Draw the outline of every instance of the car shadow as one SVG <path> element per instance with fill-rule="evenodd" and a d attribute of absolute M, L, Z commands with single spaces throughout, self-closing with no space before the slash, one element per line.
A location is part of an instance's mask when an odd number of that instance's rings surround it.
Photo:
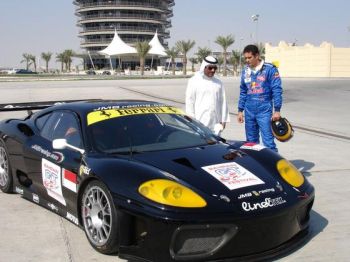
<path fill-rule="evenodd" d="M 301 173 L 307 177 L 313 176 L 311 175 L 310 169 L 316 165 L 312 162 L 309 162 L 304 160 L 298 159 L 294 160 L 290 160 L 290 161 Z"/>

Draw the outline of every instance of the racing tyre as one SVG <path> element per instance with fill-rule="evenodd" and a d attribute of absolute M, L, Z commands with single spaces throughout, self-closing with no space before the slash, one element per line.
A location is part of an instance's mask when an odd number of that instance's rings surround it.
<path fill-rule="evenodd" d="M 104 254 L 110 254 L 117 253 L 118 249 L 118 222 L 117 213 L 110 193 L 106 186 L 99 181 L 95 180 L 88 184 L 84 191 L 81 201 L 81 211 L 83 224 L 86 235 L 91 245 L 98 251 Z"/>
<path fill-rule="evenodd" d="M 5 193 L 12 193 L 13 191 L 13 179 L 8 155 L 4 142 L 0 140 L 0 189 Z"/>

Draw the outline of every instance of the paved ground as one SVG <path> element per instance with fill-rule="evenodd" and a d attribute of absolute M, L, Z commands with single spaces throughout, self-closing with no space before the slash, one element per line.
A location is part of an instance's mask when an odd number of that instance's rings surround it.
<path fill-rule="evenodd" d="M 350 206 L 347 201 L 350 197 L 350 161 L 350 119 L 348 114 L 350 107 L 350 80 L 344 79 L 284 79 L 285 101 L 282 112 L 296 127 L 294 137 L 289 143 L 278 143 L 280 153 L 293 162 L 308 178 L 316 188 L 316 199 L 311 216 L 310 234 L 305 244 L 291 254 L 280 259 L 280 261 L 348 261 L 347 249 L 350 245 Z M 15 195 L 0 194 L 0 261 L 78 261 L 123 261 L 114 256 L 102 256 L 92 249 L 85 237 L 84 232 L 64 219 Z M 123 99 L 127 98 L 163 101 L 183 108 L 186 79 L 169 79 L 167 80 L 117 80 L 65 81 L 15 82 L 0 82 L 0 103 L 48 100 L 64 99 L 103 98 Z M 244 139 L 244 127 L 238 124 L 235 119 L 238 91 L 238 78 L 226 78 L 224 81 L 230 106 L 232 124 L 224 131 L 223 136 L 230 139 Z M 22 113 L 0 113 L 0 119 L 18 116 Z"/>

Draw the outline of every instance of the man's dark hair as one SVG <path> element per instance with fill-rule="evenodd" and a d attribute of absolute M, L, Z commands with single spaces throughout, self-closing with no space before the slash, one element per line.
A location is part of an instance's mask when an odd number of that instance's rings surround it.
<path fill-rule="evenodd" d="M 246 53 L 252 53 L 253 56 L 254 54 L 254 56 L 258 54 L 260 54 L 258 47 L 255 45 L 248 45 L 244 48 L 243 53 L 243 54 Z"/>

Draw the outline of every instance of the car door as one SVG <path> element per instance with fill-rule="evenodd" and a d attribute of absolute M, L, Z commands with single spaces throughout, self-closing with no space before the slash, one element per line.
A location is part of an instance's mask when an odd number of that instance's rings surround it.
<path fill-rule="evenodd" d="M 41 117 L 37 118 L 36 125 L 40 131 L 39 134 L 28 141 L 26 146 L 27 150 L 26 154 L 26 158 L 28 169 L 28 176 L 32 183 L 32 191 L 37 193 L 51 203 L 67 207 L 67 205 L 71 206 L 75 201 L 77 190 L 78 176 L 77 176 L 81 160 L 81 154 L 70 149 L 56 150 L 52 148 L 52 140 L 63 138 L 69 143 L 79 148 L 83 148 L 83 144 L 79 119 L 75 113 L 70 111 L 65 110 L 51 113 L 41 128 Z"/>

